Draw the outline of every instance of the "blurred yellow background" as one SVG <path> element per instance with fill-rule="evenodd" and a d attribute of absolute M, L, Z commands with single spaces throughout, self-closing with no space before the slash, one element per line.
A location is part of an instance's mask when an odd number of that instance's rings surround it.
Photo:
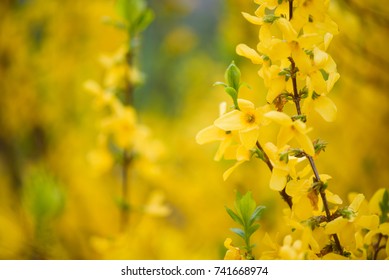
<path fill-rule="evenodd" d="M 124 33 L 102 22 L 104 17 L 115 18 L 114 1 L 108 0 L 81 1 L 7 0 L 0 2 L 0 259 L 221 259 L 224 253 L 223 241 L 234 234 L 228 230 L 234 225 L 226 213 L 224 206 L 232 207 L 236 191 L 252 191 L 257 202 L 267 207 L 263 217 L 261 231 L 253 242 L 265 231 L 276 231 L 279 214 L 286 205 L 268 186 L 270 173 L 264 164 L 255 160 L 243 165 L 224 183 L 221 175 L 232 163 L 212 161 L 218 144 L 201 146 L 195 143 L 195 134 L 218 116 L 218 103 L 229 100 L 222 88 L 211 86 L 214 82 L 222 80 L 226 68 L 233 59 L 242 70 L 242 79 L 253 88 L 243 90 L 242 96 L 264 105 L 266 92 L 253 64 L 235 55 L 235 46 L 241 42 L 256 44 L 258 32 L 241 17 L 241 11 L 252 12 L 256 5 L 250 0 L 172 0 L 148 1 L 156 19 L 142 35 L 137 61 L 146 78 L 144 84 L 136 90 L 134 102 L 139 121 L 148 127 L 153 141 L 146 147 L 147 155 L 135 161 L 129 173 L 129 201 L 131 208 L 127 230 L 121 230 L 119 205 L 121 173 L 117 165 L 101 173 L 100 157 L 94 157 L 101 114 L 95 109 L 93 97 L 84 89 L 84 82 L 90 79 L 98 81 L 103 78 L 103 68 L 99 62 L 100 56 L 114 53 L 125 39 Z M 389 178 L 389 56 L 388 52 L 389 8 L 384 1 L 332 0 L 330 12 L 341 33 L 335 37 L 328 51 L 334 58 L 341 76 L 331 95 L 338 108 L 337 121 L 328 124 L 319 117 L 309 120 L 314 127 L 312 138 L 319 137 L 329 142 L 328 149 L 316 160 L 319 171 L 333 176 L 329 187 L 346 201 L 348 192 L 363 192 L 368 200 L 378 188 L 388 188 Z"/>

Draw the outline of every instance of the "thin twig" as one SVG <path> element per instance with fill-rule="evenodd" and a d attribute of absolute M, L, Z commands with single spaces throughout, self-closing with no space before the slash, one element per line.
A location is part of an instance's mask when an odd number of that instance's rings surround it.
<path fill-rule="evenodd" d="M 293 101 L 295 105 L 298 116 L 302 114 L 300 102 L 301 98 L 298 92 L 296 74 L 298 70 L 294 61 L 292 57 L 288 57 L 291 64 L 291 68 L 290 70 L 291 74 L 291 78 L 293 86 Z M 330 211 L 328 202 L 324 188 L 320 188 L 319 193 L 322 199 L 324 208 L 328 222 L 332 220 L 331 212 Z M 316 182 L 322 182 L 318 171 L 316 165 L 312 156 L 306 155 L 308 159 L 314 174 Z M 343 255 L 343 249 L 338 238 L 337 234 L 333 234 L 332 236 L 335 242 L 336 247 L 339 253 Z M 290 11 L 291 11 L 291 6 L 293 6 L 293 0 L 289 1 Z M 294 15 L 290 12 L 290 18 Z"/>

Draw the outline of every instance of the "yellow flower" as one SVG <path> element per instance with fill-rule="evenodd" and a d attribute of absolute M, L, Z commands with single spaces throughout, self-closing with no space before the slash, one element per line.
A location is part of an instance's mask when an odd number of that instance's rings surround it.
<path fill-rule="evenodd" d="M 310 131 L 302 121 L 298 120 L 293 121 L 289 116 L 284 113 L 275 111 L 271 111 L 267 113 L 266 112 L 265 117 L 266 117 L 282 126 L 279 132 L 277 139 L 277 146 L 281 147 L 285 145 L 294 138 L 297 140 L 304 152 L 311 156 L 315 154 L 314 148 L 311 140 L 306 134 Z"/>
<path fill-rule="evenodd" d="M 107 171 L 112 167 L 114 162 L 113 159 L 112 155 L 109 150 L 105 147 L 99 147 L 94 150 L 91 151 L 88 155 L 88 160 L 96 171 L 97 175 L 103 173 Z"/>
<path fill-rule="evenodd" d="M 382 200 L 385 190 L 385 188 L 380 188 L 382 189 L 377 190 L 372 197 L 369 202 L 369 212 L 373 214 L 382 215 L 382 212 L 380 207 L 380 203 Z"/>
<path fill-rule="evenodd" d="M 111 91 L 105 90 L 96 82 L 92 80 L 89 80 L 84 83 L 84 87 L 94 98 L 94 102 L 96 107 L 99 109 L 103 108 L 107 106 L 110 107 L 114 106 L 114 103 L 117 102 L 117 101 L 115 97 Z"/>
<path fill-rule="evenodd" d="M 103 126 L 107 131 L 109 133 L 113 136 L 115 142 L 119 147 L 124 149 L 132 146 L 135 139 L 135 135 L 137 127 L 136 118 L 136 112 L 132 107 L 128 106 L 117 106 L 116 110 L 114 113 L 114 115 L 109 117 L 104 121 Z"/>
<path fill-rule="evenodd" d="M 315 98 L 309 97 L 308 98 L 304 100 L 303 109 L 303 111 L 307 113 L 308 114 L 314 109 L 325 121 L 330 122 L 334 121 L 336 118 L 337 108 L 333 101 L 325 95 L 321 95 Z"/>
<path fill-rule="evenodd" d="M 280 159 L 280 154 L 284 151 L 288 149 L 288 146 L 281 148 L 283 149 L 278 149 L 273 143 L 269 142 L 264 145 L 264 151 L 268 156 L 273 166 L 270 182 L 270 188 L 277 191 L 281 191 L 286 185 L 288 176 L 292 176 L 295 177 L 296 172 L 295 168 L 296 164 L 305 159 L 299 159 L 290 155 L 287 162 Z"/>
<path fill-rule="evenodd" d="M 228 178 L 232 173 L 235 169 L 245 162 L 250 160 L 251 156 L 251 152 L 241 145 L 236 145 L 231 147 L 227 153 L 226 151 L 226 156 L 228 156 L 228 154 L 233 154 L 229 157 L 232 158 L 236 158 L 237 162 L 223 173 L 223 180 L 227 180 Z"/>
<path fill-rule="evenodd" d="M 236 48 L 236 53 L 241 56 L 245 57 L 251 60 L 253 64 L 262 64 L 263 62 L 263 60 L 261 56 L 253 49 L 244 44 L 239 44 Z"/>
<path fill-rule="evenodd" d="M 264 118 L 264 114 L 269 110 L 268 104 L 260 108 L 255 108 L 255 105 L 251 102 L 247 100 L 242 99 L 238 99 L 238 103 L 240 110 L 234 110 L 223 115 L 218 118 L 214 123 L 215 126 L 225 131 L 238 131 L 240 140 L 243 146 L 247 149 L 251 149 L 255 146 L 258 139 L 259 133 L 259 128 L 264 125 L 268 124 L 268 120 Z"/>
<path fill-rule="evenodd" d="M 338 234 L 342 245 L 346 250 L 353 251 L 357 249 L 361 242 L 360 239 L 356 233 L 361 229 L 365 230 L 369 230 L 369 233 L 365 236 L 364 243 L 369 245 L 371 241 L 371 237 L 380 232 L 379 227 L 379 218 L 377 215 L 365 213 L 361 212 L 361 207 L 365 199 L 364 194 L 357 194 L 354 198 L 350 205 L 346 208 L 353 214 L 346 218 L 342 216 L 335 219 L 326 224 L 325 229 L 326 234 Z"/>
<path fill-rule="evenodd" d="M 227 250 L 225 254 L 224 260 L 242 260 L 242 256 L 239 248 L 232 245 L 232 239 L 230 238 L 226 238 L 224 245 Z"/>
<path fill-rule="evenodd" d="M 143 210 L 146 213 L 153 216 L 160 217 L 165 217 L 171 214 L 172 211 L 171 208 L 166 205 L 165 200 L 165 195 L 161 192 L 163 191 L 153 191 L 150 195 L 148 202 L 144 207 Z"/>
<path fill-rule="evenodd" d="M 197 133 L 196 138 L 196 142 L 199 144 L 203 144 L 211 142 L 220 141 L 219 147 L 214 157 L 214 160 L 219 161 L 223 156 L 226 152 L 227 148 L 231 146 L 235 132 L 234 134 L 232 131 L 226 131 L 214 125 L 212 125 L 203 129 Z M 223 102 L 220 106 L 220 117 L 225 113 L 225 109 L 226 103 Z"/>
<path fill-rule="evenodd" d="M 281 93 L 285 91 L 292 92 L 292 84 L 286 82 L 285 77 L 279 74 L 284 68 L 288 66 L 284 65 L 279 66 L 275 64 L 270 65 L 269 63 L 264 63 L 262 67 L 258 72 L 259 76 L 263 78 L 265 86 L 269 89 L 266 96 L 266 101 L 271 104 L 275 98 Z"/>
<path fill-rule="evenodd" d="M 281 259 L 288 260 L 300 260 L 304 259 L 305 255 L 304 248 L 305 247 L 302 241 L 300 240 L 295 240 L 293 243 L 293 239 L 291 235 L 286 235 L 283 241 L 283 245 L 280 247 L 279 252 Z"/>

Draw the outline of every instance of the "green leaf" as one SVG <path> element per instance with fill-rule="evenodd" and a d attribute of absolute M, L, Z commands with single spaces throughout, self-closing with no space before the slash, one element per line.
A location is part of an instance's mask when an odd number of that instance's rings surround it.
<path fill-rule="evenodd" d="M 225 207 L 227 212 L 232 219 L 236 222 L 241 225 L 243 225 L 243 221 L 242 220 L 234 211 L 227 207 Z"/>
<path fill-rule="evenodd" d="M 236 202 L 238 215 L 239 213 L 241 217 L 245 226 L 249 225 L 250 218 L 256 207 L 256 204 L 252 196 L 252 192 L 248 192 L 243 196 L 241 196 Z"/>
<path fill-rule="evenodd" d="M 315 150 L 315 154 L 319 154 L 322 150 L 324 153 L 326 146 L 327 148 L 328 143 L 325 141 L 321 139 L 317 139 L 313 141 L 314 148 Z"/>
<path fill-rule="evenodd" d="M 240 84 L 241 73 L 239 69 L 235 64 L 233 60 L 230 65 L 228 67 L 225 73 L 225 79 L 228 85 L 236 90 L 236 92 L 238 92 L 240 87 L 241 83 Z"/>
<path fill-rule="evenodd" d="M 240 192 L 236 192 L 235 207 L 236 213 L 227 207 L 226 208 L 228 213 L 234 221 L 241 225 L 242 228 L 231 228 L 231 230 L 238 235 L 244 240 L 245 244 L 244 249 L 246 250 L 247 258 L 252 260 L 253 258 L 251 249 L 255 246 L 250 244 L 250 238 L 253 233 L 258 230 L 260 226 L 257 222 L 262 212 L 266 208 L 263 206 L 257 206 L 251 192 L 247 192 L 244 196 Z"/>
<path fill-rule="evenodd" d="M 65 194 L 61 185 L 53 175 L 49 171 L 42 167 L 37 167 L 28 172 L 27 173 L 23 187 L 23 191 L 22 195 L 23 199 L 23 204 L 37 223 L 44 221 L 46 222 L 60 215 L 63 211 L 65 204 Z"/>
<path fill-rule="evenodd" d="M 244 239 L 245 239 L 245 233 L 242 229 L 238 228 L 231 228 L 230 230 L 238 235 Z"/>
<path fill-rule="evenodd" d="M 254 223 L 255 221 L 259 220 L 261 215 L 263 211 L 263 210 L 267 207 L 259 205 L 261 206 L 257 206 L 252 214 L 250 218 L 250 225 Z"/>
<path fill-rule="evenodd" d="M 245 82 L 241 82 L 240 87 L 244 86 L 251 90 L 252 88 L 249 84 Z"/>
<path fill-rule="evenodd" d="M 384 223 L 387 222 L 388 218 L 389 208 L 389 195 L 388 190 L 385 190 L 383 196 L 382 200 L 379 204 L 380 208 L 382 212 L 380 218 L 380 223 Z"/>
<path fill-rule="evenodd" d="M 147 28 L 154 19 L 155 17 L 154 12 L 150 9 L 146 9 L 140 17 L 137 23 L 136 28 L 136 32 L 140 32 Z"/>
<path fill-rule="evenodd" d="M 252 156 L 255 156 L 260 159 L 264 161 L 266 161 L 264 152 L 258 148 L 256 147 L 250 150 L 252 154 Z"/>
<path fill-rule="evenodd" d="M 249 238 L 260 226 L 260 224 L 255 224 L 250 227 L 249 228 L 246 233 L 246 234 Z"/>
<path fill-rule="evenodd" d="M 221 85 L 225 87 L 229 87 L 228 86 L 226 83 L 218 81 L 219 82 L 215 82 L 213 85 L 213 86 L 217 86 Z"/>
<path fill-rule="evenodd" d="M 238 94 L 234 88 L 227 86 L 225 89 L 226 92 L 230 95 L 233 100 L 236 100 L 238 95 Z"/>
<path fill-rule="evenodd" d="M 141 15 L 142 15 L 146 8 L 146 4 L 145 0 L 117 0 L 116 3 L 116 10 L 119 15 L 120 16 L 127 22 L 129 26 L 133 26 L 136 22 L 137 23 Z"/>
<path fill-rule="evenodd" d="M 226 90 L 227 94 L 229 94 L 233 101 L 235 109 L 239 110 L 238 99 L 238 95 L 237 91 L 233 88 L 229 86 L 228 85 L 225 89 L 225 92 Z"/>
<path fill-rule="evenodd" d="M 308 89 L 305 85 L 299 92 L 299 95 L 301 99 L 304 99 L 308 97 Z"/>

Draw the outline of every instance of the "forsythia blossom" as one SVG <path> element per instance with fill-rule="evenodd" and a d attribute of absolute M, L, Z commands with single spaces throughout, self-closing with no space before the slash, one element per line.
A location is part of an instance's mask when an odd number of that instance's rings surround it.
<path fill-rule="evenodd" d="M 254 0 L 258 7 L 254 14 L 242 12 L 244 19 L 258 27 L 259 40 L 255 48 L 242 43 L 236 46 L 237 54 L 247 58 L 259 69 L 258 73 L 267 89 L 265 97 L 267 104 L 263 106 L 258 106 L 252 102 L 238 97 L 240 73 L 236 85 L 224 84 L 227 93 L 232 97 L 234 104 L 229 112 L 224 112 L 214 121 L 213 125 L 202 130 L 197 135 L 197 142 L 201 144 L 213 141 L 221 142 L 216 158 L 235 159 L 236 163 L 223 174 L 224 180 L 241 164 L 256 157 L 264 161 L 271 171 L 269 188 L 279 192 L 290 207 L 285 212 L 285 224 L 291 228 L 291 234 L 284 237 L 282 245 L 273 242 L 266 233 L 266 242 L 272 249 L 263 253 L 262 258 L 301 259 L 339 259 L 346 258 L 367 259 L 388 258 L 389 254 L 388 238 L 389 232 L 389 200 L 387 192 L 381 192 L 373 197 L 375 207 L 368 207 L 364 196 L 360 194 L 354 196 L 349 206 L 342 207 L 343 200 L 328 188 L 329 175 L 318 173 L 315 161 L 320 152 L 325 150 L 326 144 L 319 139 L 312 141 L 308 134 L 313 128 L 307 122 L 315 111 L 326 121 L 335 121 L 337 110 L 336 105 L 330 98 L 330 92 L 340 76 L 334 61 L 327 51 L 334 35 L 338 34 L 338 27 L 328 14 L 329 0 Z M 225 243 L 228 259 L 239 259 L 240 253 L 229 238 Z M 275 139 L 271 139 L 269 135 L 260 133 L 262 128 L 269 125 L 278 129 Z M 297 110 L 294 115 L 284 108 L 289 103 Z"/>

